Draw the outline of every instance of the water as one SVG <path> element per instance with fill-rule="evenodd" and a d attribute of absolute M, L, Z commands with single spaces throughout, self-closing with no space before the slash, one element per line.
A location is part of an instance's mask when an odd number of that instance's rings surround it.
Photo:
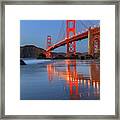
<path fill-rule="evenodd" d="M 39 60 L 33 59 L 24 59 L 24 61 L 28 66 L 28 64 L 32 64 L 45 63 L 52 61 L 51 60 L 47 60 L 41 59 L 42 60 L 37 59 Z"/>
<path fill-rule="evenodd" d="M 93 60 L 86 61 L 76 60 L 26 60 L 24 61 L 28 64 L 26 65 L 22 65 L 20 68 L 20 96 L 21 100 L 99 100 L 100 98 L 100 67 L 99 62 L 97 62 Z"/>

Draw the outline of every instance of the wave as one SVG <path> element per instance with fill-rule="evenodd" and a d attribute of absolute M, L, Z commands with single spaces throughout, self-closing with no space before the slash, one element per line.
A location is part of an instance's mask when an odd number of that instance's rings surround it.
<path fill-rule="evenodd" d="M 37 64 L 50 62 L 52 60 L 48 60 L 42 59 L 43 60 L 38 59 L 40 60 L 36 59 L 23 59 L 23 60 L 27 65 L 30 64 Z"/>

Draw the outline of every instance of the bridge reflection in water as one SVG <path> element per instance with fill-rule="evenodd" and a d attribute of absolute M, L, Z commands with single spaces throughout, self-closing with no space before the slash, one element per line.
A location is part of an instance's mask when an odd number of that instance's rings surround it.
<path fill-rule="evenodd" d="M 87 100 L 92 99 L 90 100 L 98 99 L 99 101 L 100 97 L 100 65 L 93 61 L 91 63 L 87 62 L 84 62 L 80 65 L 87 65 L 89 70 L 88 70 L 89 72 L 87 74 L 83 72 L 83 73 L 79 70 L 78 69 L 78 64 L 76 60 L 66 60 L 62 62 L 59 62 L 59 66 L 57 61 L 57 62 L 50 64 L 47 65 L 48 79 L 50 82 L 54 81 L 54 78 L 57 78 L 57 80 L 65 80 L 64 89 L 64 94 L 66 94 L 66 92 L 69 92 L 70 98 L 72 100 L 79 100 L 79 99 L 83 100 Z M 65 65 L 64 69 L 61 70 L 60 67 L 61 66 Z"/>

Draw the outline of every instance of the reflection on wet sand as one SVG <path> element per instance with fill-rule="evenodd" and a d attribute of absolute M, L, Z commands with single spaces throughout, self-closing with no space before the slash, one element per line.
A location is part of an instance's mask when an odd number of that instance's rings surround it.
<path fill-rule="evenodd" d="M 70 99 L 74 100 L 85 99 L 90 99 L 91 97 L 95 97 L 96 99 L 100 99 L 100 68 L 98 63 L 97 65 L 95 61 L 88 63 L 88 67 L 89 71 L 88 75 L 85 74 L 79 71 L 78 72 L 77 65 L 78 67 L 77 62 L 76 60 L 66 60 L 61 62 L 60 61 L 59 65 L 64 65 L 66 69 L 60 69 L 60 68 L 58 65 L 57 67 L 58 63 L 59 62 L 50 64 L 47 65 L 48 79 L 49 81 L 53 81 L 56 76 L 60 81 L 59 77 L 60 78 L 66 81 L 64 87 L 64 94 L 69 91 Z"/>

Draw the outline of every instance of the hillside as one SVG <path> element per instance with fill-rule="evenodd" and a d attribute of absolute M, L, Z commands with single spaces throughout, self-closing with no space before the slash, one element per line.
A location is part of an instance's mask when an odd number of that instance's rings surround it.
<path fill-rule="evenodd" d="M 31 45 L 24 45 L 26 46 L 21 46 L 20 49 L 20 58 L 36 58 L 40 55 L 43 55 L 44 56 L 46 51 L 44 49 L 36 47 L 37 46 Z"/>

